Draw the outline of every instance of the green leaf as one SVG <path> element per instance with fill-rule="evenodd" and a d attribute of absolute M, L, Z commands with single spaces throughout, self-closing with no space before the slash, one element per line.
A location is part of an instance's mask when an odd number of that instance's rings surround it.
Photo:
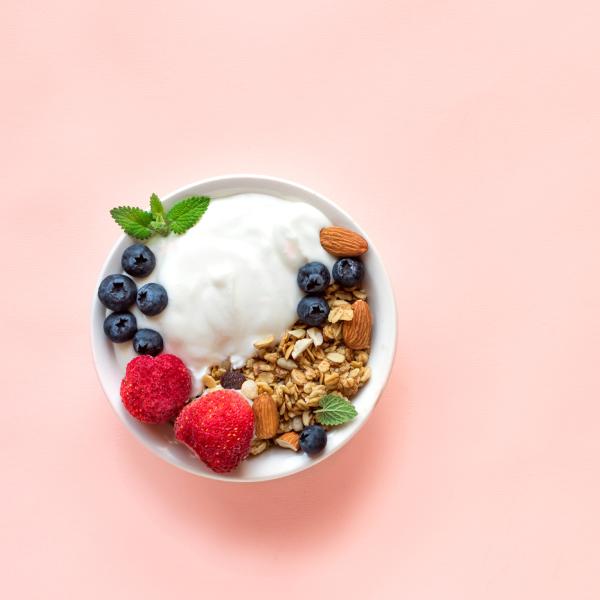
<path fill-rule="evenodd" d="M 155 221 L 161 218 L 164 220 L 165 214 L 164 207 L 161 201 L 157 195 L 153 193 L 150 198 L 150 207 L 152 215 Z"/>
<path fill-rule="evenodd" d="M 191 197 L 183 200 L 174 205 L 167 213 L 166 219 L 171 231 L 178 235 L 182 234 L 195 225 L 206 211 L 210 202 L 210 198 L 202 196 L 203 197 Z"/>
<path fill-rule="evenodd" d="M 154 232 L 164 236 L 168 235 L 169 231 L 169 227 L 165 219 L 166 215 L 162 203 L 156 194 L 152 194 L 150 198 L 150 206 L 153 218 L 149 226 Z"/>
<path fill-rule="evenodd" d="M 320 404 L 321 408 L 315 411 L 316 419 L 319 423 L 329 426 L 340 425 L 353 419 L 358 414 L 353 404 L 339 395 L 333 394 L 329 394 L 320 399 Z"/>
<path fill-rule="evenodd" d="M 112 217 L 123 230 L 129 235 L 137 239 L 142 240 L 149 238 L 153 234 L 153 230 L 149 227 L 152 220 L 152 214 L 137 207 L 122 206 L 114 208 L 110 211 Z"/>

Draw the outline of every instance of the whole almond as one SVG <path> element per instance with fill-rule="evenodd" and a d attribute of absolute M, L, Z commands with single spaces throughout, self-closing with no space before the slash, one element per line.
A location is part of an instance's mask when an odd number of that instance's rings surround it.
<path fill-rule="evenodd" d="M 275 439 L 275 443 L 281 447 L 295 451 L 299 450 L 300 444 L 300 437 L 298 433 L 294 431 L 289 432 L 285 433 Z"/>
<path fill-rule="evenodd" d="M 275 401 L 269 394 L 263 393 L 255 399 L 252 406 L 255 418 L 255 437 L 261 439 L 269 439 L 275 436 L 277 432 L 279 424 L 279 415 Z"/>
<path fill-rule="evenodd" d="M 368 348 L 370 344 L 372 328 L 372 316 L 368 304 L 363 300 L 358 300 L 352 304 L 353 312 L 353 319 L 350 321 L 345 321 L 343 325 L 343 337 L 345 345 L 351 349 L 358 350 Z"/>
<path fill-rule="evenodd" d="M 366 240 L 357 233 L 348 229 L 341 227 L 327 227 L 320 230 L 320 241 L 323 248 L 331 254 L 337 257 L 348 257 L 359 256 L 367 252 L 368 248 L 368 244 Z"/>

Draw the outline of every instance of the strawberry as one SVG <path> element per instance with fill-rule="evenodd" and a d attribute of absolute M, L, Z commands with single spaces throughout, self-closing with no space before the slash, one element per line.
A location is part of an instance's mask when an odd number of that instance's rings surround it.
<path fill-rule="evenodd" d="M 144 423 L 154 424 L 163 423 L 175 418 L 189 398 L 191 391 L 191 377 L 184 363 L 177 356 L 170 354 L 162 354 L 155 358 L 148 355 L 137 356 L 128 363 L 125 376 L 121 383 L 120 389 L 122 402 L 129 413 L 138 420 Z"/>
<path fill-rule="evenodd" d="M 224 389 L 206 394 L 184 407 L 175 423 L 175 438 L 190 447 L 207 466 L 217 473 L 226 473 L 236 468 L 248 455 L 254 427 L 254 414 L 246 399 L 237 391 Z"/>

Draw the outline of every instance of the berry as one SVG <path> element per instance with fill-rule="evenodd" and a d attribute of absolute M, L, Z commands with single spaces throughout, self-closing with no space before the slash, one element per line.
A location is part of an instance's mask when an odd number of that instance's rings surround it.
<path fill-rule="evenodd" d="M 329 305 L 322 297 L 316 296 L 307 296 L 302 298 L 297 307 L 297 313 L 301 321 L 310 326 L 321 326 L 326 320 L 329 313 Z"/>
<path fill-rule="evenodd" d="M 162 285 L 155 283 L 148 283 L 139 288 L 137 295 L 137 305 L 141 312 L 147 315 L 152 316 L 159 314 L 168 305 L 168 296 L 166 290 Z"/>
<path fill-rule="evenodd" d="M 174 419 L 189 398 L 191 391 L 191 377 L 184 363 L 177 356 L 170 354 L 165 354 L 155 358 L 148 356 L 140 356 L 133 359 L 127 364 L 125 376 L 122 380 L 120 390 L 122 402 L 129 413 L 140 422 L 153 424 L 164 423 Z"/>
<path fill-rule="evenodd" d="M 226 473 L 237 467 L 248 455 L 254 428 L 254 413 L 247 400 L 238 392 L 231 390 L 219 390 L 202 396 L 183 408 L 175 423 L 175 438 L 190 447 L 207 466 L 217 473 Z"/>
<path fill-rule="evenodd" d="M 104 306 L 113 311 L 120 312 L 125 311 L 134 303 L 137 289 L 134 281 L 125 275 L 117 274 L 106 276 L 101 283 L 98 289 L 98 295 L 99 299 Z"/>
<path fill-rule="evenodd" d="M 145 355 L 156 356 L 162 352 L 164 345 L 162 337 L 159 333 L 151 329 L 139 329 L 133 337 L 133 345 L 135 352 L 141 355 Z"/>
<path fill-rule="evenodd" d="M 318 425 L 315 425 L 304 428 L 300 435 L 300 446 L 303 451 L 310 455 L 318 454 L 320 452 L 325 448 L 327 441 L 327 434 L 324 428 Z"/>
<path fill-rule="evenodd" d="M 121 343 L 132 339 L 137 330 L 137 322 L 135 316 L 129 312 L 122 312 L 118 313 L 112 313 L 105 318 L 103 328 L 106 335 L 112 342 Z"/>
<path fill-rule="evenodd" d="M 153 270 L 156 263 L 156 259 L 154 253 L 146 246 L 142 244 L 135 244 L 126 248 L 122 256 L 121 263 L 123 270 L 133 277 L 147 277 Z"/>
<path fill-rule="evenodd" d="M 364 274 L 364 266 L 361 260 L 356 258 L 340 258 L 335 263 L 332 269 L 332 274 L 335 281 L 344 287 L 348 288 L 357 286 L 362 281 Z"/>
<path fill-rule="evenodd" d="M 241 370 L 239 369 L 229 369 L 221 378 L 220 383 L 223 388 L 230 389 L 234 389 L 239 390 L 242 386 L 246 379 Z"/>
<path fill-rule="evenodd" d="M 315 294 L 322 293 L 330 283 L 330 275 L 326 266 L 318 262 L 310 262 L 300 268 L 297 277 L 297 283 L 301 290 L 310 294 Z"/>

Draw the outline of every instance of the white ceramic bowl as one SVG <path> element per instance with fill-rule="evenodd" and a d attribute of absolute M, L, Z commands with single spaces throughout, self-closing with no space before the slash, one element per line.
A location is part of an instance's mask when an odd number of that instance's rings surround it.
<path fill-rule="evenodd" d="M 121 404 L 119 388 L 123 373 L 116 360 L 113 345 L 104 335 L 102 325 L 106 311 L 95 294 L 92 307 L 91 329 L 93 353 L 97 371 L 103 388 L 112 406 L 123 423 L 143 444 L 163 459 L 180 468 L 200 476 L 234 482 L 251 482 L 268 480 L 291 475 L 315 465 L 333 454 L 348 442 L 364 424 L 375 406 L 389 375 L 392 366 L 396 341 L 396 313 L 392 287 L 377 250 L 363 230 L 349 215 L 328 199 L 305 187 L 279 178 L 249 175 L 233 175 L 208 179 L 183 187 L 163 199 L 167 206 L 190 195 L 207 195 L 214 199 L 238 193 L 252 192 L 270 194 L 284 199 L 304 201 L 321 210 L 334 224 L 360 232 L 369 242 L 370 249 L 364 257 L 366 272 L 365 285 L 369 293 L 369 301 L 374 320 L 374 325 L 369 365 L 372 370 L 371 380 L 359 392 L 353 401 L 359 415 L 352 421 L 329 432 L 326 449 L 314 459 L 301 452 L 296 453 L 280 448 L 275 448 L 242 463 L 234 473 L 224 475 L 213 473 L 184 446 L 175 442 L 170 426 L 144 425 L 131 417 Z M 131 243 L 131 239 L 123 235 L 111 250 L 100 272 L 98 283 L 108 274 L 121 272 L 120 258 L 123 251 Z"/>

